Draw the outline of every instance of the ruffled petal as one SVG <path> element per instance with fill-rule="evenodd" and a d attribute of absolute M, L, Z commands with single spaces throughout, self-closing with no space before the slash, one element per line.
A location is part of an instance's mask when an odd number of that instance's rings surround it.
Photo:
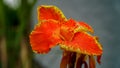
<path fill-rule="evenodd" d="M 61 40 L 59 37 L 59 33 L 60 29 L 58 22 L 59 21 L 51 20 L 47 20 L 45 21 L 44 21 L 40 23 L 37 24 L 39 25 L 36 25 L 35 29 L 31 32 L 30 37 L 30 43 L 31 45 L 33 50 L 38 53 L 45 53 L 49 52 L 50 49 L 54 46 L 58 44 Z"/>
<path fill-rule="evenodd" d="M 79 22 L 77 23 L 78 27 L 73 31 L 78 32 L 83 31 L 87 31 L 93 33 L 94 33 L 94 31 L 92 27 L 86 23 L 84 22 Z"/>
<path fill-rule="evenodd" d="M 66 18 L 60 9 L 55 6 L 49 5 L 40 5 L 42 6 L 38 7 L 38 20 L 40 21 L 41 20 L 45 20 L 52 19 L 60 21 L 66 21 L 67 19 Z"/>
<path fill-rule="evenodd" d="M 76 32 L 71 42 L 67 41 L 66 41 L 61 44 L 60 43 L 61 48 L 62 48 L 69 51 L 74 51 L 74 52 L 86 54 L 91 55 L 101 55 L 102 53 L 102 48 L 98 41 L 97 42 L 96 38 L 85 32 L 78 32 L 77 34 Z"/>

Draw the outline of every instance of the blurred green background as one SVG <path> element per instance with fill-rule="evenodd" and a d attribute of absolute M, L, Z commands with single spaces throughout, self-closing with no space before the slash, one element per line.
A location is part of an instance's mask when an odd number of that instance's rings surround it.
<path fill-rule="evenodd" d="M 37 0 L 0 0 L 0 68 L 36 68 L 38 66 L 39 68 L 39 65 L 37 64 L 35 64 L 35 62 L 33 58 L 33 55 L 31 49 L 29 45 L 29 39 L 30 27 L 31 19 L 30 21 L 31 16 L 31 12 L 33 8 L 33 7 Z"/>

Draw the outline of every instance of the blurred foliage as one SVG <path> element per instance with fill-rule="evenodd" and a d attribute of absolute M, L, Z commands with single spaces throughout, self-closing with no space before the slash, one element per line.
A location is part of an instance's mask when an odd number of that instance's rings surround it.
<path fill-rule="evenodd" d="M 28 42 L 30 27 L 30 18 L 32 9 L 37 0 L 33 0 L 32 3 L 28 3 L 28 0 L 21 0 L 21 2 L 20 6 L 16 9 L 10 8 L 8 5 L 4 4 L 3 0 L 0 0 L 0 59 L 1 57 L 0 62 L 0 68 L 34 68 L 33 62 L 32 62 L 33 60 L 33 56 L 31 51 L 28 45 L 29 45 L 29 40 Z"/>

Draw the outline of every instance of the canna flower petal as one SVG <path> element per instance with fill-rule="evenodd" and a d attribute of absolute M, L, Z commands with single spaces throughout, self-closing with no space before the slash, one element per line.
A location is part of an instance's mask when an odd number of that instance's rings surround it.
<path fill-rule="evenodd" d="M 97 42 L 96 38 L 85 32 L 79 32 L 75 33 L 75 34 L 71 42 L 67 41 L 61 43 L 63 44 L 60 44 L 61 48 L 67 50 L 67 51 L 71 51 L 75 52 L 80 53 L 91 55 L 101 55 L 102 53 L 102 48 L 98 41 Z"/>
<path fill-rule="evenodd" d="M 79 27 L 74 30 L 75 34 L 77 32 L 83 31 L 87 31 L 93 33 L 94 33 L 94 31 L 92 27 L 86 23 L 84 22 L 78 22 L 77 24 L 78 26 Z"/>
<path fill-rule="evenodd" d="M 78 22 L 72 19 L 70 19 L 64 23 L 61 24 L 60 34 L 61 34 L 62 39 L 67 41 L 70 40 L 68 41 L 72 40 L 73 37 L 75 33 L 83 31 L 88 31 L 92 33 L 94 32 L 94 31 L 91 26 L 84 22 Z"/>
<path fill-rule="evenodd" d="M 41 5 L 40 8 L 39 6 L 37 12 L 38 10 L 38 19 L 39 21 L 44 20 L 53 19 L 59 21 L 66 21 L 67 19 L 66 18 L 60 9 L 55 6 L 49 5 L 50 6 L 45 5 Z"/>
<path fill-rule="evenodd" d="M 67 21 L 66 22 L 61 24 L 60 33 L 62 39 L 67 41 L 71 41 L 74 35 L 74 32 L 73 32 L 76 27 L 77 27 L 76 22 L 72 19 L 71 19 Z"/>
<path fill-rule="evenodd" d="M 33 50 L 38 53 L 45 53 L 49 52 L 50 49 L 54 46 L 58 44 L 61 40 L 59 37 L 59 32 L 60 28 L 58 22 L 59 21 L 51 20 L 44 20 L 46 21 L 42 21 L 41 23 L 38 23 L 38 25 L 36 25 L 35 29 L 31 32 L 30 37 L 30 43 L 32 47 Z"/>

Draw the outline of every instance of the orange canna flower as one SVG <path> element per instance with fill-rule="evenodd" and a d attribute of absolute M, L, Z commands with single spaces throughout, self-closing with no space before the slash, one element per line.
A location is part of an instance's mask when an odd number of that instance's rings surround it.
<path fill-rule="evenodd" d="M 66 18 L 60 9 L 54 6 L 50 5 L 43 5 L 39 7 L 38 8 L 38 23 L 35 27 L 33 31 L 31 32 L 30 37 L 30 43 L 33 50 L 34 51 L 41 54 L 44 53 L 48 53 L 52 47 L 56 46 L 58 44 L 63 51 L 63 57 L 61 61 L 60 68 L 81 68 L 83 64 L 84 66 L 84 68 L 95 68 L 95 61 L 94 57 L 97 56 L 97 62 L 100 63 L 101 56 L 103 51 L 102 48 L 101 44 L 98 42 L 98 38 L 96 36 L 92 36 L 89 32 L 93 33 L 94 31 L 91 26 L 84 22 L 78 22 L 72 19 L 66 19 Z M 87 58 L 89 58 L 89 67 L 88 65 Z"/>

